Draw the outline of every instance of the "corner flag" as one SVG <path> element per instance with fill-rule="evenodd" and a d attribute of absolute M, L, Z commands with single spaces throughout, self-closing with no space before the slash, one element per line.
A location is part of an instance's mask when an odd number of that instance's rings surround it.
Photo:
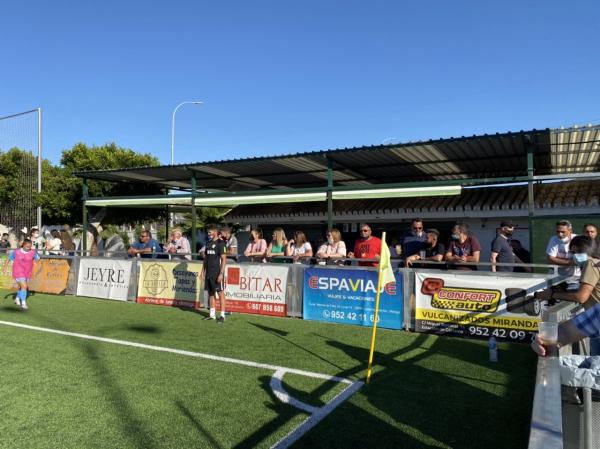
<path fill-rule="evenodd" d="M 395 282 L 395 276 L 391 264 L 391 256 L 386 241 L 386 233 L 383 232 L 381 241 L 380 260 L 378 271 L 378 280 L 376 294 L 375 310 L 369 357 L 366 381 L 369 384 L 372 372 L 372 366 L 375 343 L 378 318 L 380 298 L 382 287 L 391 282 Z"/>

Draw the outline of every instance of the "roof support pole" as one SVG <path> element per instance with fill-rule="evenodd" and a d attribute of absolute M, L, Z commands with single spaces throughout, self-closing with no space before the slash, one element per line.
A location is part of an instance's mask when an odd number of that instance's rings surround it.
<path fill-rule="evenodd" d="M 533 182 L 534 172 L 534 151 L 535 147 L 530 136 L 527 135 L 525 141 L 526 141 L 527 161 L 527 177 L 529 178 L 528 185 L 528 217 L 529 239 L 529 247 L 532 263 L 534 259 L 533 248 L 534 250 L 533 240 L 534 234 L 533 230 L 534 218 L 534 211 L 535 207 Z"/>
<path fill-rule="evenodd" d="M 197 219 L 195 201 L 197 184 L 195 174 L 192 174 L 191 181 L 192 196 L 191 207 L 191 217 L 192 221 L 191 225 L 191 244 L 192 260 L 196 260 L 197 248 L 196 250 L 197 230 Z"/>
<path fill-rule="evenodd" d="M 333 226 L 333 164 L 332 160 L 328 158 L 327 161 L 327 200 L 326 198 L 327 204 L 327 226 L 330 230 Z"/>
<path fill-rule="evenodd" d="M 86 178 L 84 178 L 82 188 L 82 225 L 81 244 L 82 256 L 87 256 L 87 236 L 88 220 L 88 216 L 86 202 L 89 192 Z"/>

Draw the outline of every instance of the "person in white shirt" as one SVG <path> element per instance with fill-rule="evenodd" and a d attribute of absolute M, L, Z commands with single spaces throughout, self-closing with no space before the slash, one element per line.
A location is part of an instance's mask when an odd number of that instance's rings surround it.
<path fill-rule="evenodd" d="M 62 241 L 60 237 L 60 232 L 54 229 L 51 233 L 51 238 L 47 239 L 45 243 L 45 247 L 48 252 L 48 254 L 53 255 L 60 255 L 62 251 Z"/>
<path fill-rule="evenodd" d="M 566 220 L 561 220 L 556 223 L 556 235 L 551 237 L 546 249 L 547 259 L 548 263 L 554 265 L 559 265 L 558 273 L 563 276 L 570 276 L 566 283 L 575 283 L 581 274 L 580 268 L 574 265 L 571 253 L 569 247 L 572 238 L 576 236 L 573 232 L 572 224 Z"/>
<path fill-rule="evenodd" d="M 191 261 L 191 249 L 190 244 L 187 238 L 182 235 L 182 229 L 176 228 L 171 231 L 171 239 L 164 249 L 165 252 L 172 255 L 171 258 L 175 254 L 185 254 L 182 256 L 177 257 L 179 258 L 184 258 Z"/>
<path fill-rule="evenodd" d="M 337 260 L 345 258 L 347 253 L 345 242 L 341 240 L 341 232 L 335 228 L 328 230 L 326 234 L 327 242 L 320 246 L 317 252 L 316 257 L 319 259 L 324 259 L 326 263 L 333 263 Z"/>
<path fill-rule="evenodd" d="M 311 245 L 307 240 L 305 235 L 303 231 L 295 231 L 293 239 L 288 240 L 286 247 L 286 257 L 292 257 L 294 263 L 309 263 L 310 259 L 313 255 L 313 251 Z"/>

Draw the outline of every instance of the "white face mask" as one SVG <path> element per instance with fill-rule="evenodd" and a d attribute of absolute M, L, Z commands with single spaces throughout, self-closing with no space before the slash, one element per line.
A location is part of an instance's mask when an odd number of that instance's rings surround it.
<path fill-rule="evenodd" d="M 561 242 L 566 244 L 567 243 L 570 241 L 570 237 L 565 237 L 559 240 L 561 241 Z"/>
<path fill-rule="evenodd" d="M 328 244 L 333 245 L 334 243 L 333 237 L 332 239 L 331 237 L 327 239 L 328 243 Z"/>

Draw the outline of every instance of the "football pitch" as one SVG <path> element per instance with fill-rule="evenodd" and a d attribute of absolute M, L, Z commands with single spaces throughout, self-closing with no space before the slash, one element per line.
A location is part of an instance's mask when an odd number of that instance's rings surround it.
<path fill-rule="evenodd" d="M 372 383 L 363 386 L 370 340 L 369 328 L 239 314 L 228 316 L 224 325 L 202 320 L 203 314 L 171 308 L 94 299 L 35 294 L 29 300 L 30 310 L 24 312 L 14 305 L 9 291 L 0 291 L 0 408 L 4 418 L 0 424 L 0 448 L 252 448 L 256 447 L 393 448 L 522 448 L 527 446 L 536 357 L 526 345 L 500 343 L 500 362 L 489 364 L 486 342 L 379 330 Z"/>

